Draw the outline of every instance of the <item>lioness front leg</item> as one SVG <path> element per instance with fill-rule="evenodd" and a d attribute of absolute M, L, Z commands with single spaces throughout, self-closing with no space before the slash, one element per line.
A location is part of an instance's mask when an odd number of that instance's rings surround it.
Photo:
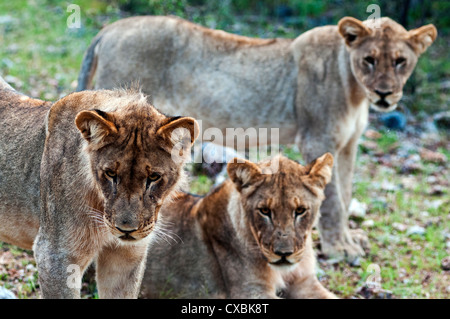
<path fill-rule="evenodd" d="M 341 188 L 340 189 L 339 160 L 337 160 L 332 170 L 332 177 L 331 182 L 325 187 L 325 199 L 322 204 L 320 209 L 321 215 L 319 221 L 319 228 L 321 239 L 321 249 L 323 253 L 329 257 L 345 258 L 350 262 L 354 261 L 359 256 L 365 255 L 363 249 L 357 244 L 353 240 L 348 227 L 348 214 Z M 315 141 L 304 139 L 305 143 L 301 144 L 300 148 L 306 161 L 309 162 L 318 157 L 318 154 L 322 154 L 333 149 L 332 145 L 327 148 L 322 149 L 316 145 L 327 145 L 321 141 Z M 332 151 L 333 156 L 338 159 L 339 155 L 336 151 Z M 347 177 L 345 176 L 342 178 L 351 178 L 351 176 Z"/>
<path fill-rule="evenodd" d="M 96 264 L 96 273 L 97 286 L 100 298 L 115 299 L 121 299 L 125 298 L 129 299 L 138 297 L 140 287 L 145 267 L 148 243 L 139 243 L 134 245 L 107 246 L 103 248 L 98 257 Z"/>
<path fill-rule="evenodd" d="M 322 285 L 319 281 L 314 275 L 309 276 L 301 278 L 302 277 L 296 277 L 291 285 L 287 289 L 285 298 L 288 299 L 338 299 L 335 295 L 324 287 Z"/>
<path fill-rule="evenodd" d="M 345 210 L 347 212 L 348 212 L 350 204 L 352 197 L 352 184 L 357 153 L 358 146 L 357 141 L 360 135 L 359 134 L 352 138 L 349 142 L 339 153 L 338 159 L 339 183 L 342 194 Z M 350 230 L 351 236 L 354 242 L 361 246 L 364 250 L 369 248 L 369 241 L 367 236 L 361 228 L 356 230 Z"/>
<path fill-rule="evenodd" d="M 51 236 L 48 236 L 49 232 L 45 232 L 40 229 L 33 248 L 38 270 L 40 287 L 42 293 L 42 297 L 46 299 L 75 299 L 80 298 L 80 294 L 82 275 L 93 259 L 94 253 L 86 249 L 82 251 L 71 250 L 66 248 L 71 246 L 66 243 L 64 239 L 54 236 L 53 240 L 50 240 Z"/>

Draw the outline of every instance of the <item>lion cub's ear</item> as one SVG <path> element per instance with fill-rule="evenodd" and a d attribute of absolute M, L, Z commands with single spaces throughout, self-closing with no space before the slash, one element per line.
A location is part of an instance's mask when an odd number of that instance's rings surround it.
<path fill-rule="evenodd" d="M 158 129 L 156 134 L 162 138 L 165 143 L 162 147 L 171 153 L 174 148 L 178 151 L 180 156 L 183 156 L 192 145 L 197 138 L 199 134 L 199 126 L 197 122 L 194 118 L 188 117 L 174 117 L 169 119 L 169 122 L 166 123 Z"/>
<path fill-rule="evenodd" d="M 371 33 L 371 30 L 364 25 L 361 21 L 352 17 L 345 17 L 340 20 L 338 24 L 338 28 L 340 35 L 344 38 L 346 43 L 349 47 L 353 45 L 363 38 Z"/>
<path fill-rule="evenodd" d="M 109 135 L 117 133 L 117 129 L 114 123 L 108 120 L 108 116 L 105 112 L 98 110 L 93 110 L 91 111 L 82 111 L 77 115 L 75 119 L 75 123 L 77 127 L 80 131 L 82 135 L 89 143 L 94 144 L 99 144 Z"/>
<path fill-rule="evenodd" d="M 408 39 L 413 48 L 417 55 L 419 55 L 426 51 L 429 46 L 434 42 L 437 36 L 437 30 L 435 26 L 431 24 L 429 24 L 416 29 L 410 30 L 408 33 L 409 36 Z"/>
<path fill-rule="evenodd" d="M 308 176 L 308 180 L 314 185 L 323 189 L 331 180 L 332 175 L 333 157 L 330 153 L 325 153 L 325 154 L 316 159 L 309 164 L 308 164 L 306 168 Z"/>
<path fill-rule="evenodd" d="M 261 177 L 262 172 L 260 168 L 255 164 L 247 160 L 238 158 L 234 158 L 231 162 L 228 163 L 227 168 L 228 175 L 235 185 L 238 191 L 240 191 L 247 186 L 253 183 Z"/>

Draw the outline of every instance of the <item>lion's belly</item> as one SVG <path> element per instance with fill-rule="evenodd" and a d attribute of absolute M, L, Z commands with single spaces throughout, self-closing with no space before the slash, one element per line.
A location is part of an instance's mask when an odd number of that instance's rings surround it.
<path fill-rule="evenodd" d="M 0 211 L 0 220 L 2 221 L 0 224 L 0 241 L 15 245 L 24 249 L 32 249 L 32 246 L 39 229 L 39 219 L 36 213 L 24 207 L 5 206 L 3 204 Z"/>

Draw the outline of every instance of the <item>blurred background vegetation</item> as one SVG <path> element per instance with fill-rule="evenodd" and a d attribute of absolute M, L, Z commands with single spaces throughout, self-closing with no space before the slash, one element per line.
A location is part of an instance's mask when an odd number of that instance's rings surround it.
<path fill-rule="evenodd" d="M 352 16 L 362 20 L 366 19 L 372 12 L 367 12 L 367 5 L 377 3 L 380 7 L 382 16 L 389 16 L 409 29 L 430 23 L 435 24 L 439 32 L 438 39 L 419 61 L 418 67 L 407 84 L 401 106 L 414 113 L 419 111 L 434 112 L 448 109 L 450 78 L 449 44 L 450 40 L 450 1 L 401 0 L 397 1 L 385 0 L 356 1 L 338 0 L 226 0 L 218 1 L 196 0 L 75 0 L 71 1 L 49 0 L 17 0 L 0 2 L 0 73 L 15 87 L 27 94 L 49 100 L 54 100 L 73 91 L 76 86 L 76 79 L 84 52 L 91 40 L 102 27 L 119 19 L 135 15 L 176 15 L 205 26 L 243 35 L 267 38 L 274 37 L 296 37 L 301 33 L 314 27 L 329 24 L 336 24 L 343 16 Z M 81 28 L 75 29 L 67 28 L 66 20 L 72 12 L 67 12 L 67 6 L 72 3 L 79 5 L 81 10 Z"/>

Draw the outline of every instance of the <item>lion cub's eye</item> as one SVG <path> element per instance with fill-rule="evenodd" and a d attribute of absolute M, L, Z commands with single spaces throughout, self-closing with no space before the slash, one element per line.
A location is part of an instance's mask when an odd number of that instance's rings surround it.
<path fill-rule="evenodd" d="M 113 179 L 117 177 L 117 176 L 116 172 L 115 172 L 111 170 L 106 170 L 105 173 L 108 177 L 113 178 Z"/>
<path fill-rule="evenodd" d="M 271 210 L 269 208 L 265 207 L 261 208 L 260 207 L 259 212 L 264 216 L 270 217 L 271 215 Z"/>
<path fill-rule="evenodd" d="M 395 66 L 399 66 L 404 64 L 406 61 L 406 59 L 402 57 L 398 57 L 400 58 L 395 59 L 394 64 L 395 62 Z"/>
<path fill-rule="evenodd" d="M 306 212 L 306 208 L 302 207 L 299 207 L 295 209 L 295 217 L 303 216 Z"/>
<path fill-rule="evenodd" d="M 375 59 L 373 58 L 374 57 L 368 56 L 364 58 L 364 61 L 370 65 L 374 65 L 375 63 Z"/>

